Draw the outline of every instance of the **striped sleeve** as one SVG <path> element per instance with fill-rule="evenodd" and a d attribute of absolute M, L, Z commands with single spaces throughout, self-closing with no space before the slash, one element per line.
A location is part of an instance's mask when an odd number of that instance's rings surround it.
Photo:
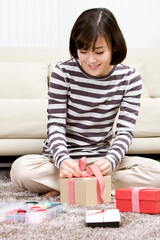
<path fill-rule="evenodd" d="M 69 86 L 66 80 L 63 76 L 63 74 L 58 64 L 57 64 L 53 72 L 52 72 L 49 89 L 48 96 L 49 94 L 48 111 L 48 123 L 47 130 L 49 145 L 51 150 L 52 156 L 55 161 L 56 168 L 60 168 L 61 163 L 65 160 L 65 159 L 70 158 L 68 153 L 66 139 L 66 122 L 67 102 L 68 90 Z"/>
<path fill-rule="evenodd" d="M 106 156 L 107 160 L 109 160 L 111 164 L 113 171 L 119 165 L 126 152 L 127 152 L 132 141 L 132 140 L 134 133 L 134 129 L 139 110 L 140 104 L 140 100 L 142 87 L 142 83 L 140 75 L 133 68 L 133 71 L 127 76 L 128 80 L 128 85 L 126 86 L 125 93 L 121 102 L 119 115 L 116 128 L 115 139 L 113 143 Z"/>

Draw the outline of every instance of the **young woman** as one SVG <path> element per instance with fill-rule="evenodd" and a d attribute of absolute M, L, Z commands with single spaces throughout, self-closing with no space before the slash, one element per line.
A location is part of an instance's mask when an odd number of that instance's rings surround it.
<path fill-rule="evenodd" d="M 57 63 L 52 73 L 49 90 L 48 115 L 48 125 L 47 138 L 44 143 L 43 150 L 43 155 L 29 155 L 21 157 L 13 163 L 11 171 L 11 178 L 15 185 L 35 192 L 46 193 L 45 196 L 54 196 L 59 194 L 59 177 L 81 177 L 83 174 L 79 168 L 78 161 L 81 157 L 86 156 L 88 165 L 93 163 L 98 165 L 103 175 L 112 175 L 112 189 L 135 186 L 153 186 L 160 187 L 159 175 L 160 163 L 154 160 L 138 157 L 124 157 L 132 141 L 136 120 L 140 105 L 140 100 L 142 84 L 141 78 L 134 68 L 126 66 L 121 63 L 126 57 L 127 50 L 124 38 L 115 18 L 111 12 L 104 8 L 98 8 L 96 9 L 90 9 L 82 13 L 76 21 L 71 32 L 69 46 L 71 57 L 68 61 Z M 111 145 L 113 134 L 113 125 L 119 110 L 119 113 L 114 141 Z"/>

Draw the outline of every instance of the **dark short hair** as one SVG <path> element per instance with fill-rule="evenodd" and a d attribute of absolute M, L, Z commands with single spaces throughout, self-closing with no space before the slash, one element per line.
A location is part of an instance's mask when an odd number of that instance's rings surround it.
<path fill-rule="evenodd" d="M 78 58 L 77 51 L 77 49 L 81 49 L 86 50 L 90 49 L 90 48 L 93 43 L 93 49 L 94 47 L 97 39 L 99 35 L 103 36 L 105 38 L 106 42 L 111 44 L 112 50 L 112 54 L 111 65 L 115 65 L 122 62 L 125 58 L 127 53 L 127 49 L 126 45 L 125 40 L 116 20 L 114 16 L 108 9 L 104 8 L 93 8 L 95 9 L 90 9 L 85 11 L 79 16 L 74 25 L 71 32 L 69 46 L 70 55 L 75 58 Z"/>

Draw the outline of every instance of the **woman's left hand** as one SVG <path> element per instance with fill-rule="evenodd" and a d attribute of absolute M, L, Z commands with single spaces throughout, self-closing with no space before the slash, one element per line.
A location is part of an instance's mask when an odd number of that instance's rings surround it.
<path fill-rule="evenodd" d="M 103 175 L 107 176 L 108 175 L 111 173 L 111 166 L 110 162 L 106 159 L 99 159 L 101 160 L 97 160 L 94 164 L 98 165 L 98 166 L 100 169 Z M 91 175 L 95 175 L 94 174 L 91 169 L 88 171 Z"/>

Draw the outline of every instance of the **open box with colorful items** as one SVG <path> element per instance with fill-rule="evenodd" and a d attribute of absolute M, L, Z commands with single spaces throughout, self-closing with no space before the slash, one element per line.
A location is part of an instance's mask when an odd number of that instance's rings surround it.
<path fill-rule="evenodd" d="M 66 203 L 50 202 L 34 202 L 29 201 L 31 202 L 24 202 L 8 203 L 4 203 L 0 204 L 0 221 L 14 222 L 23 223 L 34 224 L 38 224 L 45 221 L 50 219 L 60 214 L 65 212 L 67 204 Z"/>

